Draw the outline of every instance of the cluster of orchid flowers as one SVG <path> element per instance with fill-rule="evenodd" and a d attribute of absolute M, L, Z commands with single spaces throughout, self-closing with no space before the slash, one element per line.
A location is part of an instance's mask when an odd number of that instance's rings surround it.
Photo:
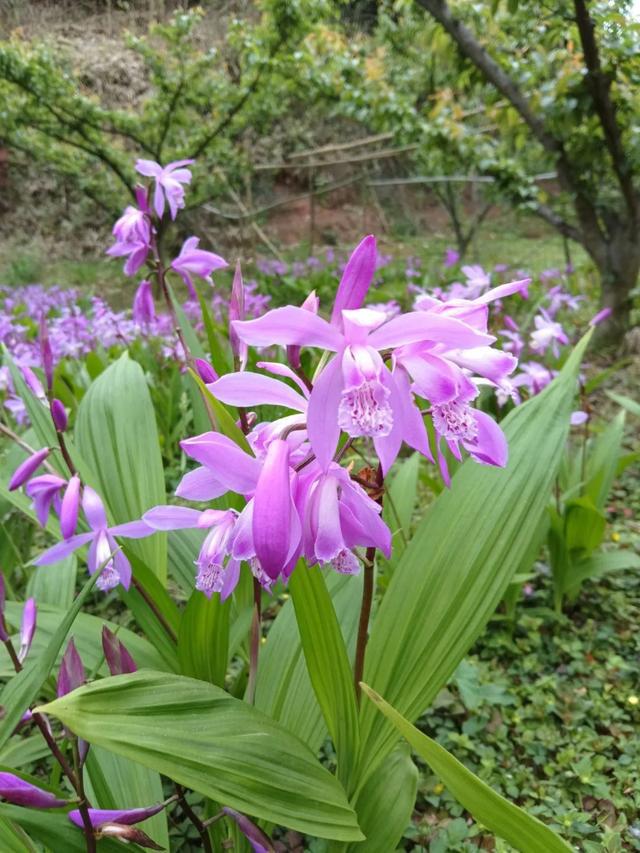
<path fill-rule="evenodd" d="M 94 808 L 84 801 L 83 808 L 68 808 L 78 803 L 71 799 L 66 799 L 9 771 L 0 772 L 0 798 L 12 804 L 37 810 L 64 809 L 72 824 L 97 838 L 114 838 L 126 843 L 134 843 L 143 848 L 162 850 L 138 825 L 152 817 L 181 798 L 178 792 L 161 803 L 139 808 L 111 809 Z M 37 609 L 35 599 L 29 598 L 25 603 L 21 619 L 20 644 L 16 652 L 5 618 L 5 590 L 3 577 L 0 572 L 0 642 L 4 643 L 17 671 L 24 665 L 32 645 L 37 626 Z M 61 659 L 56 682 L 56 694 L 59 699 L 87 682 L 86 670 L 72 636 Z M 104 624 L 101 637 L 104 660 L 111 676 L 136 672 L 138 668 L 123 642 Z M 273 853 L 273 846 L 265 834 L 246 816 L 228 807 L 224 807 L 211 821 L 226 817 L 234 821 L 245 836 L 255 853 Z M 52 739 L 49 721 L 39 712 L 29 709 L 23 715 L 17 727 L 17 731 L 35 722 Z M 77 739 L 78 761 L 76 772 L 84 765 L 90 746 L 85 740 Z M 77 784 L 77 777 L 70 774 L 70 785 Z M 73 732 L 66 732 L 69 737 L 74 738 Z M 75 795 L 83 793 L 75 788 Z"/>
<path fill-rule="evenodd" d="M 180 499 L 207 504 L 231 492 L 245 498 L 243 509 L 193 508 L 182 505 L 151 508 L 141 519 L 110 527 L 100 496 L 73 471 L 68 481 L 54 473 L 33 476 L 49 454 L 46 448 L 30 456 L 13 475 L 10 488 L 24 486 L 43 525 L 52 506 L 59 513 L 63 540 L 40 556 L 36 564 L 54 563 L 78 548 L 88 545 L 88 571 L 101 571 L 98 586 L 105 590 L 131 583 L 131 566 L 114 537 L 139 538 L 163 529 L 198 528 L 208 531 L 196 563 L 196 587 L 209 596 L 217 592 L 225 599 L 237 585 L 242 562 L 267 591 L 277 579 L 286 582 L 300 558 L 348 574 L 358 573 L 363 557 L 360 549 L 377 549 L 389 557 L 392 533 L 382 519 L 377 493 L 404 444 L 438 465 L 446 485 L 450 480 L 446 449 L 459 461 L 464 451 L 480 464 L 506 466 L 509 449 L 499 424 L 473 404 L 483 383 L 504 390 L 518 362 L 514 355 L 493 347 L 496 338 L 488 332 L 489 303 L 526 290 L 528 278 L 481 290 L 475 297 L 441 299 L 422 293 L 413 311 L 395 315 L 364 305 L 379 262 L 375 237 L 369 235 L 358 245 L 343 270 L 329 319 L 322 318 L 318 300 L 312 292 L 300 307 L 284 306 L 251 320 L 244 319 L 244 287 L 238 267 L 230 300 L 230 339 L 236 371 L 217 377 L 208 364 L 195 364 L 210 393 L 222 403 L 237 407 L 245 436 L 243 444 L 216 430 L 181 441 L 183 452 L 200 465 L 185 475 L 175 493 Z M 137 169 L 155 180 L 152 206 L 149 189 L 138 187 L 136 208 L 129 206 L 114 228 L 115 244 L 108 253 L 126 257 L 125 271 L 134 275 L 146 261 L 162 292 L 169 268 L 182 276 L 188 289 L 195 288 L 192 275 L 209 281 L 211 272 L 228 265 L 220 256 L 198 249 L 197 238 L 189 238 L 177 258 L 164 267 L 157 247 L 158 228 L 167 203 L 172 220 L 184 203 L 184 186 L 191 178 L 187 160 L 165 166 L 138 160 Z M 254 371 L 247 369 L 250 347 L 271 353 L 276 345 L 284 350 L 286 361 L 258 360 Z M 300 353 L 304 347 L 321 351 L 313 377 L 305 374 Z M 52 418 L 61 442 L 66 424 L 62 404 L 50 400 Z M 265 406 L 288 411 L 274 420 L 260 419 L 254 408 Z M 360 472 L 355 471 L 354 451 L 377 459 Z M 88 531 L 76 533 L 81 506 Z"/>

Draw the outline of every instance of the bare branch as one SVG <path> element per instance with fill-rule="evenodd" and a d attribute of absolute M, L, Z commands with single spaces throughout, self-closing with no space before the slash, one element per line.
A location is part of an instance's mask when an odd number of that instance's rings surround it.
<path fill-rule="evenodd" d="M 535 206 L 535 213 L 551 225 L 564 236 L 580 244 L 584 244 L 582 233 L 578 227 L 568 222 L 549 206 L 541 203 Z"/>

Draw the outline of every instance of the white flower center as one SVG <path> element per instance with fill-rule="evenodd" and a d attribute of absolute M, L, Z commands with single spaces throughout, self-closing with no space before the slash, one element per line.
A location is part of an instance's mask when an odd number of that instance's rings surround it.
<path fill-rule="evenodd" d="M 446 439 L 460 439 L 468 441 L 477 439 L 478 427 L 473 415 L 471 407 L 464 403 L 457 401 L 447 403 L 433 406 L 432 411 L 433 421 L 436 431 Z"/>
<path fill-rule="evenodd" d="M 382 437 L 390 434 L 393 424 L 393 415 L 392 410 L 388 402 L 389 392 L 377 379 L 366 380 L 360 385 L 346 389 L 342 393 L 338 414 L 338 423 L 342 430 L 355 437 L 360 436 Z"/>

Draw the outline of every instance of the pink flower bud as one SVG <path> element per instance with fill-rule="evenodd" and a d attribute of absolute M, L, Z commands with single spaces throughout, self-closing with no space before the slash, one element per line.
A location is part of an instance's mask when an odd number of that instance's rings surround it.
<path fill-rule="evenodd" d="M 23 609 L 21 624 L 21 632 L 20 637 L 21 643 L 18 658 L 22 664 L 29 653 L 36 628 L 37 614 L 37 606 L 34 598 L 29 598 L 26 602 Z"/>
<path fill-rule="evenodd" d="M 23 485 L 35 472 L 42 463 L 49 455 L 49 448 L 44 448 L 34 453 L 30 456 L 18 466 L 10 480 L 8 488 L 11 492 Z"/>
<path fill-rule="evenodd" d="M 85 671 L 82 661 L 72 638 L 69 642 L 61 661 L 57 682 L 57 696 L 60 697 L 65 695 L 85 683 Z"/>
<path fill-rule="evenodd" d="M 124 645 L 109 628 L 105 624 L 102 631 L 102 644 L 106 662 L 112 676 L 135 672 L 137 668 L 133 659 Z"/>
<path fill-rule="evenodd" d="M 135 322 L 141 325 L 148 324 L 156 320 L 156 315 L 151 282 L 147 280 L 143 280 L 140 284 L 135 294 L 132 309 L 132 315 Z"/>
<path fill-rule="evenodd" d="M 605 320 L 611 315 L 612 311 L 612 307 L 606 307 L 599 312 L 590 320 L 589 325 L 593 327 L 597 326 Z"/>
<path fill-rule="evenodd" d="M 242 833 L 250 843 L 254 853 L 274 853 L 274 849 L 273 844 L 260 828 L 244 815 L 228 807 L 223 807 L 222 812 L 229 817 L 233 819 Z"/>
<path fill-rule="evenodd" d="M 60 509 L 60 529 L 64 539 L 68 539 L 74 534 L 76 529 L 79 511 L 81 482 L 79 477 L 76 473 L 70 480 L 65 490 Z"/>
<path fill-rule="evenodd" d="M 51 403 L 51 416 L 55 427 L 58 432 L 65 432 L 67 427 L 68 420 L 65 408 L 61 401 L 57 399 L 53 399 Z"/>
<path fill-rule="evenodd" d="M 201 380 L 206 384 L 212 383 L 218 379 L 218 375 L 214 369 L 206 360 L 199 358 L 194 358 L 194 364 Z"/>

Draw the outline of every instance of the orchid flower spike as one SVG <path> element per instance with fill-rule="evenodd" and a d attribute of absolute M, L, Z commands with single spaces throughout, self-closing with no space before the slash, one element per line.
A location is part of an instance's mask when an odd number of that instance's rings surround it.
<path fill-rule="evenodd" d="M 182 277 L 192 299 L 197 300 L 197 292 L 193 283 L 193 276 L 199 277 L 212 285 L 211 275 L 213 271 L 227 267 L 227 262 L 218 255 L 198 248 L 200 239 L 196 237 L 190 237 L 184 243 L 179 254 L 171 263 L 171 268 Z"/>

